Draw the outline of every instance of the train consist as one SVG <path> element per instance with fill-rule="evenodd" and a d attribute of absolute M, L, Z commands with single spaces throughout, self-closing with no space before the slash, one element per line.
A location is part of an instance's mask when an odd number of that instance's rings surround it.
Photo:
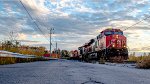
<path fill-rule="evenodd" d="M 95 39 L 91 39 L 88 43 L 86 43 L 78 48 L 78 54 L 76 50 L 74 56 L 75 56 L 82 59 L 84 61 L 89 62 L 94 60 L 98 61 L 105 60 L 103 61 L 118 62 L 123 62 L 123 61 L 128 59 L 128 53 L 127 44 L 127 40 L 123 33 L 124 32 L 119 29 L 106 29 L 101 32 L 100 33 Z"/>

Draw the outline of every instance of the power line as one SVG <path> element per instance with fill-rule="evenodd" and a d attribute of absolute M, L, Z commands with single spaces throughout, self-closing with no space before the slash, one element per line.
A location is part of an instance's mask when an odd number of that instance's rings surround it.
<path fill-rule="evenodd" d="M 129 27 L 127 27 L 127 28 L 122 31 L 124 31 L 130 28 L 131 27 L 132 27 L 142 22 L 142 21 L 147 19 L 150 18 L 150 16 L 134 24 Z M 104 14 L 105 12 L 105 17 L 102 18 L 108 18 L 108 16 L 106 16 L 107 14 L 108 15 L 107 11 L 106 13 L 105 11 Z M 131 13 L 135 11 L 129 10 L 126 12 Z M 116 19 L 111 19 L 107 21 L 110 21 L 120 19 L 118 18 Z M 109 8 L 106 9 L 109 10 Z M 128 7 L 123 7 L 126 8 Z M 121 24 L 121 26 L 122 26 L 122 25 Z"/>
<path fill-rule="evenodd" d="M 41 23 L 38 19 L 42 19 L 38 16 L 39 15 L 35 16 L 38 23 L 42 24 L 44 26 L 48 29 L 47 26 L 50 26 L 46 24 L 42 21 Z M 54 46 L 51 41 L 50 44 L 51 45 L 54 47 Z M 32 2 L 34 1 L 30 0 L 32 4 L 34 3 Z M 38 9 L 36 6 L 34 8 Z M 54 40 L 55 40 L 55 39 L 54 38 Z"/>
<path fill-rule="evenodd" d="M 145 20 L 148 20 L 146 19 L 150 18 L 150 16 L 149 16 L 145 18 L 132 25 L 131 26 L 126 28 L 127 29 L 122 30 L 124 31 L 128 29 L 133 27 L 138 24 Z"/>
<path fill-rule="evenodd" d="M 37 22 L 43 25 L 43 26 L 47 28 L 48 24 L 47 26 L 43 21 L 41 22 L 40 23 L 41 20 L 39 22 L 39 19 L 42 19 L 37 15 L 35 17 Z M 34 3 L 32 2 L 34 1 L 30 0 L 32 4 Z M 35 8 L 37 9 L 36 5 Z M 31 6 L 30 5 L 30 7 L 31 7 Z"/>
<path fill-rule="evenodd" d="M 34 20 L 30 13 L 29 12 L 24 5 L 21 0 L 19 0 L 25 10 L 31 19 L 32 21 L 33 19 L 33 23 L 37 26 L 36 27 L 41 33 L 44 37 L 45 39 L 49 41 L 45 36 L 43 32 L 38 25 Z"/>
<path fill-rule="evenodd" d="M 51 45 L 54 47 L 51 43 L 51 39 L 50 39 L 50 41 L 46 37 L 40 27 L 38 26 L 38 24 L 34 21 L 34 23 L 36 26 L 40 31 L 43 35 L 50 42 L 50 48 L 51 48 Z M 22 2 L 21 2 L 21 0 L 20 0 L 20 2 L 23 6 L 27 13 L 28 13 L 29 16 L 33 20 L 34 20 L 33 18 Z M 39 20 L 37 20 L 39 24 L 40 23 Z M 43 23 L 46 28 L 46 25 Z M 38 18 L 40 17 L 37 16 Z M 50 51 L 52 50 L 50 49 Z M 50 37 L 51 38 L 51 37 Z"/>
<path fill-rule="evenodd" d="M 148 19 L 150 16 L 134 24 L 129 27 L 127 27 L 127 28 L 122 31 L 124 31 L 135 26 L 136 25 L 140 23 L 144 20 Z M 23 6 L 32 20 L 33 20 L 32 16 L 30 14 L 21 1 L 20 1 Z M 45 36 L 43 32 L 39 27 L 37 23 L 34 21 L 34 23 L 43 35 L 44 36 Z M 46 25 L 44 24 L 43 22 L 44 26 Z M 38 20 L 37 21 L 40 23 Z"/>
<path fill-rule="evenodd" d="M 40 18 L 37 14 L 36 18 L 37 16 L 37 21 L 41 24 L 39 20 L 38 19 Z M 45 27 L 48 26 L 50 25 L 46 25 L 43 21 L 42 23 Z M 33 4 L 33 0 L 30 0 L 32 4 Z M 34 7 L 37 9 L 38 9 L 36 6 Z"/>

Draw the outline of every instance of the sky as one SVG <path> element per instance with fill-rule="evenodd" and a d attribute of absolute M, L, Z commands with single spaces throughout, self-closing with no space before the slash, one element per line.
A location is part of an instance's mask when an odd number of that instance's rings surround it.
<path fill-rule="evenodd" d="M 15 35 L 18 40 L 23 44 L 29 45 L 32 46 L 45 46 L 48 50 L 49 48 L 49 30 L 50 28 L 54 28 L 54 30 L 52 36 L 52 48 L 55 48 L 55 44 L 57 41 L 58 45 L 58 48 L 62 49 L 71 50 L 77 49 L 80 46 L 87 42 L 91 39 L 96 37 L 101 31 L 107 28 L 119 28 L 123 30 L 138 22 L 139 21 L 143 21 L 138 24 L 124 31 L 124 34 L 127 38 L 127 44 L 130 52 L 131 51 L 146 52 L 150 52 L 150 41 L 149 37 L 150 33 L 150 17 L 145 20 L 144 19 L 149 16 L 150 16 L 150 0 L 21 0 L 25 7 L 28 11 L 32 18 L 33 19 L 31 19 L 26 11 L 23 7 L 19 0 L 0 0 L 0 40 L 2 41 L 8 39 L 9 33 L 13 31 Z M 40 29 L 40 31 L 35 24 L 36 23 L 37 24 Z"/>

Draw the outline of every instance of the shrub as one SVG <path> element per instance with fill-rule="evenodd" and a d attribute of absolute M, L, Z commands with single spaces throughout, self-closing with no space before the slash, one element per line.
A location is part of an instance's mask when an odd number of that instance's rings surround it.
<path fill-rule="evenodd" d="M 134 56 L 129 56 L 129 57 L 128 61 L 132 61 L 136 62 L 140 61 L 143 57 L 142 56 L 138 57 Z"/>
<path fill-rule="evenodd" d="M 7 64 L 12 64 L 16 63 L 16 58 L 10 57 L 0 57 L 0 65 Z"/>
<path fill-rule="evenodd" d="M 0 65 L 8 64 L 21 63 L 29 62 L 40 61 L 48 61 L 50 59 L 40 58 L 42 57 L 32 58 L 22 58 L 8 57 L 0 57 Z"/>
<path fill-rule="evenodd" d="M 148 56 L 145 57 L 137 62 L 137 64 L 136 64 L 138 68 L 150 69 L 150 57 Z"/>

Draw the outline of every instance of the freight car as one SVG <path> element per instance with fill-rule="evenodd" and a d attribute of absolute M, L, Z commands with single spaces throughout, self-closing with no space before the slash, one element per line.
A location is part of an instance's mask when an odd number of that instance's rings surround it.
<path fill-rule="evenodd" d="M 82 46 L 79 47 L 78 50 L 79 48 L 79 53 L 82 57 L 82 60 L 88 62 L 92 61 L 93 60 L 101 61 L 102 60 L 113 62 L 124 62 L 122 61 L 127 60 L 128 56 L 127 41 L 126 37 L 124 36 L 123 31 L 119 30 L 121 29 L 116 29 L 110 28 L 112 29 L 106 29 L 99 33 L 99 34 L 95 39 L 91 39 L 88 43 L 86 43 Z"/>

